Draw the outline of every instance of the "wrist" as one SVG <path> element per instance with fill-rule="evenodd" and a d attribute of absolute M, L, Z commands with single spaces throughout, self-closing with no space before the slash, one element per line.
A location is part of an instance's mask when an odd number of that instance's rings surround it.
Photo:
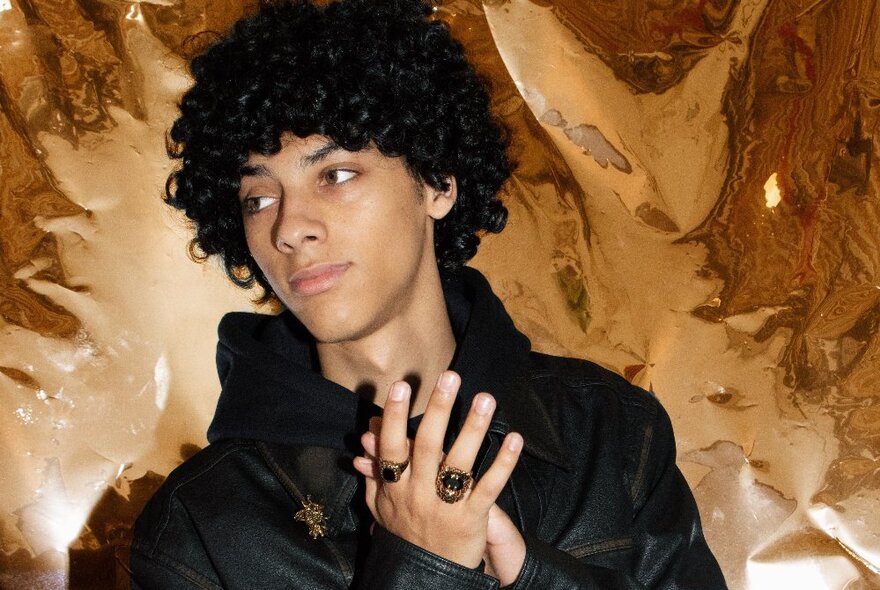
<path fill-rule="evenodd" d="M 384 585 L 376 586 L 385 588 L 390 574 L 405 576 L 407 587 L 421 588 L 450 587 L 464 587 L 476 590 L 497 590 L 498 583 L 495 577 L 479 569 L 481 564 L 478 560 L 474 567 L 467 567 L 401 537 L 378 524 L 375 528 L 367 560 L 368 579 L 380 575 Z M 372 587 L 368 583 L 365 587 Z M 387 587 L 398 587 L 393 585 Z"/>
<path fill-rule="evenodd" d="M 396 530 L 390 527 L 385 527 L 386 531 L 399 538 L 426 552 L 468 569 L 481 572 L 485 572 L 485 563 L 483 559 L 485 552 L 485 541 L 481 547 L 479 541 L 475 539 L 476 535 L 457 535 L 458 542 L 450 543 L 449 539 L 442 539 L 430 538 L 411 530 Z"/>

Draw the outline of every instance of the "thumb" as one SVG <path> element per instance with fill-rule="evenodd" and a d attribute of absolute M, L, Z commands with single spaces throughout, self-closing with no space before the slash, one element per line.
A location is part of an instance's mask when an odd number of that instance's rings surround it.
<path fill-rule="evenodd" d="M 490 510 L 487 532 L 487 547 L 485 557 L 489 572 L 499 580 L 503 587 L 514 583 L 519 575 L 526 557 L 526 545 L 522 536 L 508 515 L 495 504 Z"/>
<path fill-rule="evenodd" d="M 487 532 L 487 545 L 500 546 L 515 542 L 521 537 L 519 532 L 515 525 L 507 514 L 495 504 L 493 504 L 489 513 Z"/>

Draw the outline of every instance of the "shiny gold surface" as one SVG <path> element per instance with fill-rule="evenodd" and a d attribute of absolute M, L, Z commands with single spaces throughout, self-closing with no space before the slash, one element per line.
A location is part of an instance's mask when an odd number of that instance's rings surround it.
<path fill-rule="evenodd" d="M 520 326 L 541 350 L 593 358 L 657 393 L 671 414 L 679 443 L 679 463 L 695 491 L 707 532 L 732 588 L 880 588 L 880 275 L 880 194 L 876 134 L 880 117 L 880 8 L 875 0 L 594 0 L 495 0 L 485 3 L 457 0 L 438 9 L 491 82 L 496 111 L 510 127 L 516 172 L 506 192 L 512 219 L 505 233 L 488 238 L 475 264 L 488 273 Z M 133 518 L 170 468 L 202 446 L 218 388 L 212 364 L 216 322 L 225 310 L 250 308 L 248 296 L 231 288 L 215 265 L 196 265 L 185 258 L 186 228 L 159 200 L 168 165 L 162 148 L 177 97 L 188 84 L 184 59 L 254 5 L 230 1 L 0 0 L 0 319 L 0 433 L 5 461 L 0 478 L 0 588 L 125 588 L 125 548 Z"/>

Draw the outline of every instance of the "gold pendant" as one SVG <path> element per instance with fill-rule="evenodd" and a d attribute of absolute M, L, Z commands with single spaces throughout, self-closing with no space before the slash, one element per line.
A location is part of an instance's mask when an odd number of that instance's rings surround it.
<path fill-rule="evenodd" d="M 312 501 L 309 495 L 303 502 L 303 508 L 295 514 L 295 520 L 305 522 L 309 529 L 310 536 L 315 540 L 326 535 L 326 518 L 323 512 L 323 507 L 318 503 Z"/>

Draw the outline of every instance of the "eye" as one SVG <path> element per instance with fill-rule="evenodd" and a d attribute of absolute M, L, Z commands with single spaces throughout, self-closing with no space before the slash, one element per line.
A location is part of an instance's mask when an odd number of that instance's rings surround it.
<path fill-rule="evenodd" d="M 242 200 L 242 210 L 247 214 L 251 215 L 256 213 L 267 207 L 277 200 L 277 197 L 261 196 L 253 196 L 251 197 L 247 197 Z"/>
<path fill-rule="evenodd" d="M 347 181 L 358 175 L 357 171 L 346 169 L 339 168 L 335 169 L 331 169 L 324 173 L 324 180 L 329 184 L 339 184 Z"/>

